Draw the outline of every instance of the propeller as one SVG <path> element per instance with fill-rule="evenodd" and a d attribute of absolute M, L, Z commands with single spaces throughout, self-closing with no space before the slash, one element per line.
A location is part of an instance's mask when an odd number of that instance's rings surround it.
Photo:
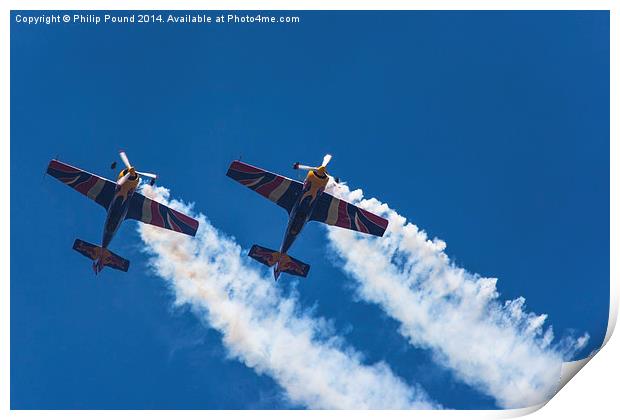
<path fill-rule="evenodd" d="M 332 155 L 328 154 L 326 154 L 323 159 L 322 163 L 320 167 L 315 167 L 301 164 L 297 162 L 293 165 L 293 169 L 303 170 L 310 171 L 315 171 L 321 169 L 337 183 L 341 180 L 337 177 L 333 177 L 327 173 L 326 168 L 326 167 L 330 162 L 332 159 Z"/>
<path fill-rule="evenodd" d="M 323 159 L 322 163 L 320 167 L 315 167 L 301 164 L 297 162 L 293 165 L 293 169 L 306 170 L 317 170 L 321 167 L 325 169 L 325 168 L 330 161 L 331 161 L 332 157 L 330 154 L 326 154 Z"/>
<path fill-rule="evenodd" d="M 131 176 L 132 172 L 139 175 L 144 177 L 151 178 L 150 185 L 154 185 L 156 178 L 157 180 L 157 175 L 153 173 L 135 171 L 128 158 L 126 153 L 122 149 L 119 154 L 122 161 L 125 165 L 127 169 L 132 170 L 118 180 L 118 185 L 122 185 Z"/>

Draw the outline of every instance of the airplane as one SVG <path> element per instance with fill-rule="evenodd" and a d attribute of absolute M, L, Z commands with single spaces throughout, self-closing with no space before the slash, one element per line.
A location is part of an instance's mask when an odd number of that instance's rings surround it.
<path fill-rule="evenodd" d="M 262 169 L 237 160 L 231 163 L 227 172 L 228 176 L 277 204 L 288 212 L 289 220 L 279 252 L 255 244 L 250 248 L 249 256 L 267 266 L 274 267 L 273 271 L 276 282 L 282 272 L 297 276 L 306 277 L 311 266 L 290 256 L 287 252 L 307 222 L 312 220 L 381 237 L 389 224 L 387 220 L 325 192 L 329 177 L 326 168 L 332 157 L 330 154 L 324 156 L 321 166 L 315 167 L 295 163 L 292 169 L 309 171 L 303 183 Z"/>
<path fill-rule="evenodd" d="M 152 186 L 158 175 L 150 173 L 139 172 L 131 165 L 124 151 L 120 151 L 121 159 L 126 167 L 119 173 L 116 183 L 54 159 L 49 162 L 47 173 L 91 199 L 106 209 L 107 213 L 104 226 L 101 247 L 76 238 L 72 248 L 93 261 L 93 269 L 96 275 L 106 266 L 122 271 L 127 272 L 129 267 L 129 261 L 109 251 L 108 247 L 115 234 L 123 221 L 127 219 L 132 219 L 192 236 L 195 236 L 198 226 L 198 222 L 192 218 L 144 196 L 136 191 L 142 177 L 150 178 Z M 110 168 L 116 167 L 114 162 Z"/>

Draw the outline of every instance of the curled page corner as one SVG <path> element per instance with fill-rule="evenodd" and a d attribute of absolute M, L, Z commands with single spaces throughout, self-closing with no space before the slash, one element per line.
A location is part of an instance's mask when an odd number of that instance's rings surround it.
<path fill-rule="evenodd" d="M 610 284 L 610 301 L 608 322 L 605 336 L 601 345 L 598 349 L 592 351 L 588 357 L 579 360 L 562 363 L 560 377 L 555 395 L 595 356 L 608 342 L 614 332 L 618 315 L 618 302 L 616 290 L 617 286 L 616 282 L 611 279 Z"/>
<path fill-rule="evenodd" d="M 547 401 L 541 403 L 526 407 L 513 409 L 503 409 L 492 412 L 494 414 L 493 418 L 498 419 L 504 419 L 515 418 L 525 416 L 535 412 L 547 404 Z"/>
<path fill-rule="evenodd" d="M 595 356 L 598 350 L 586 358 L 574 361 L 562 363 L 560 375 L 557 388 L 553 396 L 547 400 L 541 403 L 526 407 L 514 409 L 509 409 L 499 410 L 493 413 L 495 414 L 494 418 L 514 418 L 527 415 L 537 411 L 546 405 L 578 372 Z"/>
<path fill-rule="evenodd" d="M 560 378 L 556 392 L 556 394 L 586 365 L 595 355 L 599 351 L 597 350 L 587 357 L 579 360 L 568 362 L 563 362 L 561 370 Z"/>

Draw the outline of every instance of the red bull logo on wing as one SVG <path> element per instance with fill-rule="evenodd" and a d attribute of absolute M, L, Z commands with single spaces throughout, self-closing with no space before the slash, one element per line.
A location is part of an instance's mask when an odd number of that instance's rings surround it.
<path fill-rule="evenodd" d="M 98 247 L 93 246 L 80 240 L 76 240 L 74 244 L 74 249 L 79 252 L 88 257 L 92 260 L 96 260 L 99 256 Z"/>
<path fill-rule="evenodd" d="M 298 263 L 294 261 L 288 255 L 284 254 L 280 256 L 279 267 L 279 271 L 286 272 L 290 274 L 296 274 L 301 276 L 305 276 L 306 272 L 305 267 Z"/>
<path fill-rule="evenodd" d="M 278 262 L 280 254 L 279 252 L 274 252 L 257 247 L 251 250 L 250 256 L 258 259 L 265 264 L 269 266 L 272 266 Z"/>
<path fill-rule="evenodd" d="M 123 264 L 107 249 L 96 246 L 89 245 L 79 241 L 76 245 L 75 249 L 79 252 L 87 254 L 92 260 L 100 261 L 99 265 L 104 266 L 110 266 L 116 268 L 122 268 Z"/>

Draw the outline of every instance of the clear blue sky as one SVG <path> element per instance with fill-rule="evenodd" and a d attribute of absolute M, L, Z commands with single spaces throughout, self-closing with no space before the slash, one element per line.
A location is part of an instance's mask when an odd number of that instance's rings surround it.
<path fill-rule="evenodd" d="M 229 162 L 236 158 L 292 177 L 291 162 L 318 163 L 326 152 L 334 155 L 331 172 L 396 209 L 426 231 L 448 242 L 447 253 L 464 269 L 498 278 L 503 300 L 524 296 L 531 311 L 547 314 L 557 336 L 587 331 L 592 337 L 581 358 L 600 344 L 606 331 L 609 297 L 609 14 L 605 12 L 303 12 L 300 24 L 267 26 L 99 26 L 11 24 L 11 408 L 287 408 L 278 385 L 227 356 L 217 332 L 204 327 L 189 311 L 172 307 L 172 298 L 163 281 L 149 273 L 134 222 L 123 224 L 110 249 L 133 262 L 129 274 L 108 270 L 95 278 L 88 261 L 70 249 L 75 238 L 99 242 L 105 214 L 101 208 L 43 173 L 50 158 L 56 158 L 107 177 L 116 176 L 108 167 L 122 147 L 139 169 L 156 172 L 175 197 L 191 201 L 219 228 L 247 247 L 254 243 L 276 248 L 285 229 L 286 213 L 224 176 Z M 429 352 L 410 347 L 397 331 L 397 325 L 375 306 L 353 301 L 351 280 L 328 262 L 324 229 L 310 225 L 290 253 L 312 265 L 311 276 L 297 285 L 303 306 L 316 305 L 317 314 L 334 320 L 338 332 L 372 362 L 385 359 L 404 380 L 420 383 L 435 400 L 451 408 L 494 408 L 492 399 L 455 380 L 451 373 L 432 363 Z M 273 286 L 291 288 L 290 277 Z"/>

